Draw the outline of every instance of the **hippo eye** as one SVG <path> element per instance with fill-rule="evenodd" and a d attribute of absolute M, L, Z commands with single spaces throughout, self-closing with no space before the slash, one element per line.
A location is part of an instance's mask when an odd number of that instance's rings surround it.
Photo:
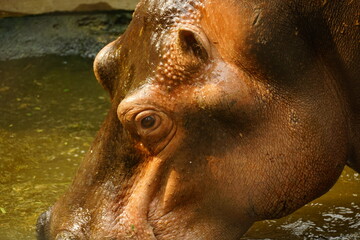
<path fill-rule="evenodd" d="M 155 117 L 151 115 L 152 116 L 148 116 L 142 119 L 141 122 L 141 126 L 145 129 L 147 129 L 153 127 L 155 125 L 156 121 Z"/>
<path fill-rule="evenodd" d="M 144 136 L 152 132 L 158 128 L 161 124 L 161 122 L 162 122 L 160 117 L 158 114 L 151 110 L 147 111 L 145 111 L 140 113 L 135 117 L 135 121 L 138 133 L 139 134 L 143 136 Z"/>
<path fill-rule="evenodd" d="M 120 115 L 120 120 L 125 127 L 129 130 L 129 132 L 134 139 L 135 140 L 142 143 L 144 147 L 150 151 L 150 152 L 155 153 L 163 149 L 176 131 L 172 119 L 170 119 L 168 115 L 161 111 L 151 108 L 144 109 L 144 107 L 142 106 L 138 108 L 133 108 L 129 111 L 126 111 L 124 115 Z"/>

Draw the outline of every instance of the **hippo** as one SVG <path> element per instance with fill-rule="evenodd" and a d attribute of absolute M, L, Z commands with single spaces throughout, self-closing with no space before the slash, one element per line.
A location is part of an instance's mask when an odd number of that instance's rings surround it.
<path fill-rule="evenodd" d="M 124 34 L 101 50 L 94 61 L 94 70 L 97 80 L 110 94 L 111 106 L 107 116 L 91 147 L 85 157 L 68 191 L 47 211 L 40 216 L 37 225 L 38 238 L 51 240 L 116 239 L 168 240 L 175 239 L 239 239 L 255 221 L 279 218 L 289 214 L 327 192 L 337 180 L 345 165 L 360 172 L 360 19 L 360 2 L 352 0 L 336 1 L 316 0 L 142 0 L 135 9 L 132 21 Z"/>

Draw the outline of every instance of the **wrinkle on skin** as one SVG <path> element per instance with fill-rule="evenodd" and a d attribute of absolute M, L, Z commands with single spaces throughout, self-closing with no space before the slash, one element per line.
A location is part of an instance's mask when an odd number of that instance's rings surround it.
<path fill-rule="evenodd" d="M 176 201 L 173 201 L 174 196 L 179 189 L 181 182 L 179 173 L 175 170 L 172 170 L 169 175 L 165 189 L 164 195 L 163 198 L 163 204 L 164 212 L 165 214 L 171 210 Z M 170 203 L 173 202 L 173 204 Z"/>

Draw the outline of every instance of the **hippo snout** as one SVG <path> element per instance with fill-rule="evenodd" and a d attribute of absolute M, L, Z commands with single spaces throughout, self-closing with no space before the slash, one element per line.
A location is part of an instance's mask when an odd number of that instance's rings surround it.
<path fill-rule="evenodd" d="M 37 239 L 40 240 L 46 240 L 50 239 L 50 232 L 49 234 L 50 229 L 50 225 L 51 209 L 50 209 L 40 214 L 40 215 L 37 221 L 36 226 Z M 55 240 L 78 240 L 79 238 L 77 237 L 72 233 L 68 231 L 64 230 L 65 231 L 62 231 L 56 235 Z"/>
<path fill-rule="evenodd" d="M 50 218 L 51 214 L 51 209 L 49 209 L 41 214 L 38 219 L 36 225 L 37 240 L 46 240 L 48 235 Z"/>

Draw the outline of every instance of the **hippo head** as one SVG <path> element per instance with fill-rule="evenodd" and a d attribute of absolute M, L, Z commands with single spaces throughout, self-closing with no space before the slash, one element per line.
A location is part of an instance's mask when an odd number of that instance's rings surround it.
<path fill-rule="evenodd" d="M 119 38 L 105 47 L 97 56 L 94 65 L 96 78 L 111 95 L 111 108 L 103 125 L 78 171 L 75 179 L 67 193 L 47 212 L 40 217 L 38 227 L 39 239 L 237 239 L 256 221 L 284 216 L 326 192 L 335 183 L 343 168 L 348 155 L 347 113 L 336 69 L 327 64 L 329 56 L 322 54 L 328 47 L 326 37 L 326 30 L 322 30 L 320 20 L 317 32 L 308 30 L 309 24 L 299 24 L 303 20 L 295 14 L 289 14 L 291 6 L 285 1 L 257 1 L 209 0 L 143 0 L 138 5 L 127 31 Z"/>

